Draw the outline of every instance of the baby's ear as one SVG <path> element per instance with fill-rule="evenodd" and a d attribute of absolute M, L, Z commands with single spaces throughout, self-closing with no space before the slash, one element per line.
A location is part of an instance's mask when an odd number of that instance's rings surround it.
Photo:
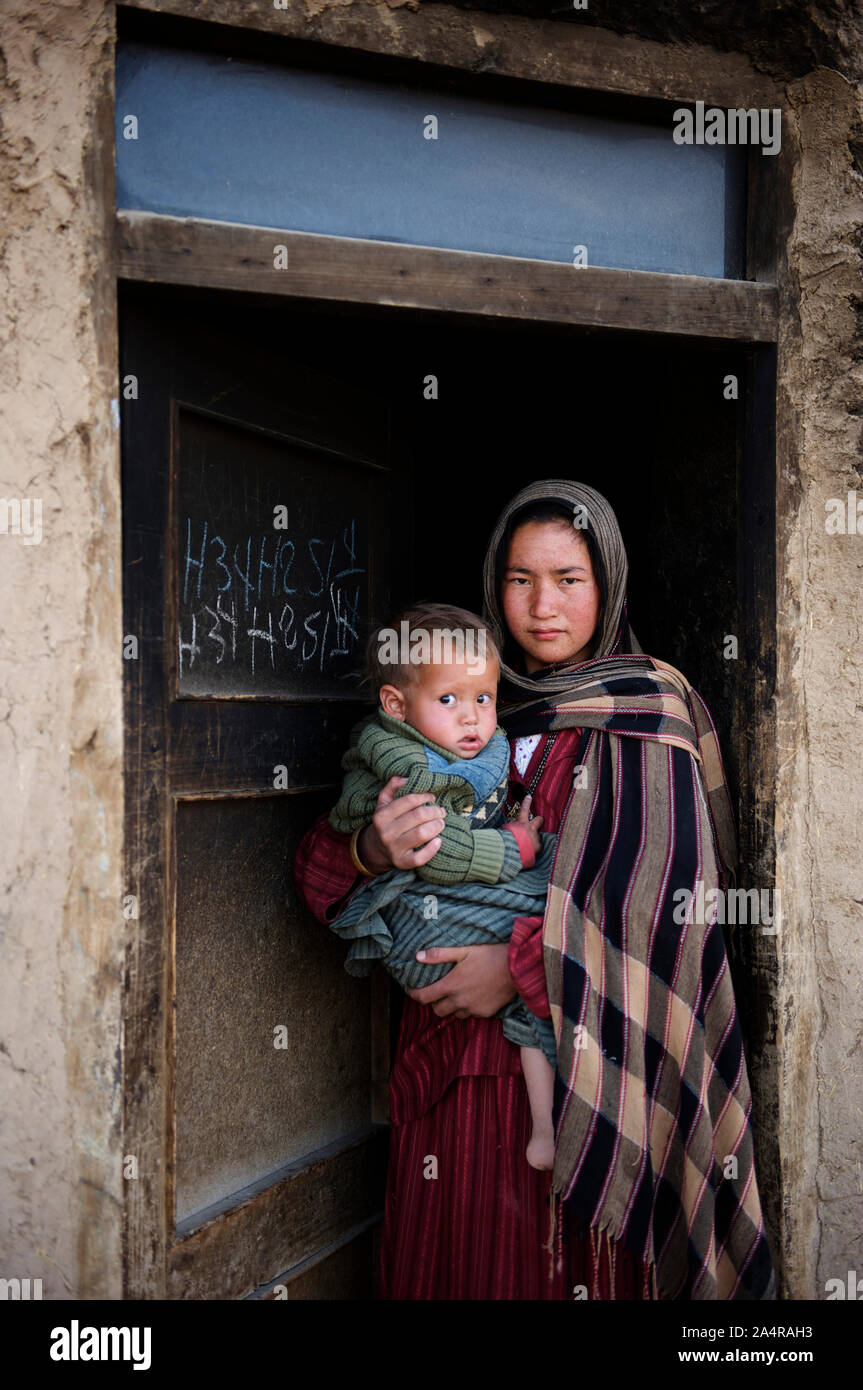
<path fill-rule="evenodd" d="M 380 688 L 379 695 L 380 705 L 384 712 L 391 717 L 401 721 L 405 721 L 405 702 L 403 693 L 396 687 L 392 685 L 385 685 Z"/>

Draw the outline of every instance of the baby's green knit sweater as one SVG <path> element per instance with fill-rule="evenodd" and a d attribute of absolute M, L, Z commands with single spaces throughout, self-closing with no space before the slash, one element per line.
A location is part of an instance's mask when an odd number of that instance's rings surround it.
<path fill-rule="evenodd" d="M 509 743 L 499 727 L 487 745 L 472 759 L 464 759 L 428 739 L 409 724 L 392 718 L 381 709 L 355 726 L 342 765 L 345 775 L 340 799 L 328 817 L 334 829 L 348 833 L 371 822 L 381 788 L 393 775 L 407 778 L 405 785 L 396 792 L 396 796 L 430 791 L 446 815 L 441 846 L 430 862 L 416 870 L 428 882 L 446 884 L 465 882 L 496 883 L 511 880 L 523 867 L 516 836 L 496 827 L 505 825 L 504 809 L 509 771 Z"/>

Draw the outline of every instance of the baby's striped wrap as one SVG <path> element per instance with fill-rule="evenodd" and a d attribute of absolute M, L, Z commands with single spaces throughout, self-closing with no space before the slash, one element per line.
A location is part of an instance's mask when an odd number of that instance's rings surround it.
<path fill-rule="evenodd" d="M 540 916 L 544 910 L 555 837 L 546 834 L 535 866 L 523 869 L 516 837 L 503 831 L 510 748 L 500 729 L 474 759 L 463 760 L 380 710 L 356 726 L 342 764 L 346 774 L 341 797 L 329 816 L 334 828 L 347 832 L 370 822 L 380 789 L 393 775 L 407 778 L 396 796 L 430 791 L 446 816 L 441 848 L 429 863 L 418 870 L 395 870 L 363 883 L 329 927 L 351 946 L 344 966 L 351 975 L 366 975 L 381 961 L 403 989 L 423 988 L 452 970 L 452 963 L 433 964 L 416 961 L 416 952 L 430 946 L 470 946 L 508 943 L 516 916 Z M 556 1063 L 553 1029 L 547 1019 L 538 1019 L 518 997 L 498 1011 L 505 1036 L 516 1045 L 541 1048 L 552 1066 Z"/>

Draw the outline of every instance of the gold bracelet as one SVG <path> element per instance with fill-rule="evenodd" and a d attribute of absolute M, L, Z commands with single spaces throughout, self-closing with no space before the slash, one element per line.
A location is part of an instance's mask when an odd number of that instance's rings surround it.
<path fill-rule="evenodd" d="M 370 878 L 378 876 L 377 874 L 367 869 L 363 864 L 358 856 L 357 845 L 358 838 L 365 826 L 360 826 L 353 833 L 350 840 L 350 857 L 355 868 L 365 877 Z"/>

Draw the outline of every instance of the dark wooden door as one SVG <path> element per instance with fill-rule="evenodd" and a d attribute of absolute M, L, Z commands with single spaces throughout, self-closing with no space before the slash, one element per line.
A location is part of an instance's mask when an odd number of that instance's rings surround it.
<path fill-rule="evenodd" d="M 122 285 L 121 299 L 128 924 L 124 1152 L 127 1164 L 127 1296 L 144 1298 L 365 1297 L 371 1292 L 372 1253 L 383 1193 L 386 1054 L 386 984 L 353 981 L 343 970 L 344 947 L 299 904 L 292 880 L 293 851 L 315 815 L 333 803 L 347 731 L 361 712 L 355 683 L 368 624 L 382 621 L 408 581 L 404 481 L 389 455 L 388 404 L 305 362 L 286 308 L 240 307 L 225 297 L 183 297 Z"/>

